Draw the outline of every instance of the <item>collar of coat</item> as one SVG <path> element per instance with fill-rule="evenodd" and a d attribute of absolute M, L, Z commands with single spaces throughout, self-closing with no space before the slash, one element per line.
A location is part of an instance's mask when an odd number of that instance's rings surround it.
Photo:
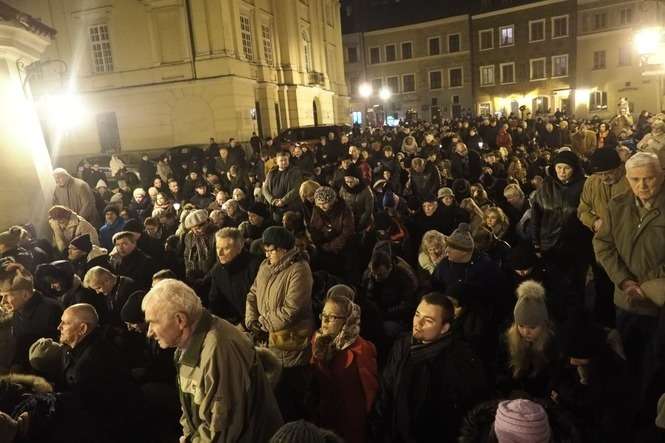
<path fill-rule="evenodd" d="M 305 254 L 301 252 L 298 248 L 294 247 L 286 253 L 286 254 L 278 263 L 273 266 L 270 266 L 270 271 L 272 275 L 276 274 L 282 271 L 288 267 L 293 263 L 297 261 L 306 261 L 308 260 Z"/>
<path fill-rule="evenodd" d="M 181 355 L 179 362 L 183 365 L 194 367 L 198 366 L 203 345 L 206 336 L 212 325 L 212 316 L 208 311 L 204 309 L 190 340 L 186 348 L 181 351 Z"/>

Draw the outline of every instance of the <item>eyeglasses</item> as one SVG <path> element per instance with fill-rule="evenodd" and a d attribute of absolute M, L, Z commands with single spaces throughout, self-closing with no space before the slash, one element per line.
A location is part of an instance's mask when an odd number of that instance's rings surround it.
<path fill-rule="evenodd" d="M 319 314 L 319 319 L 323 322 L 328 322 L 340 320 L 346 320 L 346 317 L 333 315 L 331 314 L 325 314 L 321 313 L 323 314 Z"/>

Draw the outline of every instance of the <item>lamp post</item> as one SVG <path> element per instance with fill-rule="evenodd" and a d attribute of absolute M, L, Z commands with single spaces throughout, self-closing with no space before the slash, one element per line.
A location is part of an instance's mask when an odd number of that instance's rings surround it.
<path fill-rule="evenodd" d="M 365 108 L 364 112 L 365 124 L 369 126 L 368 117 L 369 98 L 373 93 L 373 88 L 371 84 L 367 82 L 363 82 L 363 83 L 359 85 L 358 91 L 360 96 L 364 99 Z"/>

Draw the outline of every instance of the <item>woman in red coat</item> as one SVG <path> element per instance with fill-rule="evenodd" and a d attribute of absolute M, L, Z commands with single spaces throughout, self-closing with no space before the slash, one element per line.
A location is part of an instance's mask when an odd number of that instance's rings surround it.
<path fill-rule="evenodd" d="M 329 291 L 321 315 L 321 327 L 316 333 L 312 341 L 313 351 L 312 364 L 319 395 L 315 413 L 316 422 L 320 426 L 334 431 L 348 443 L 367 442 L 366 417 L 371 409 L 378 387 L 376 352 L 375 345 L 359 336 L 360 324 L 360 308 L 348 297 L 339 293 L 353 294 L 353 289 L 346 287 L 347 291 Z M 336 285 L 337 290 L 344 285 Z"/>

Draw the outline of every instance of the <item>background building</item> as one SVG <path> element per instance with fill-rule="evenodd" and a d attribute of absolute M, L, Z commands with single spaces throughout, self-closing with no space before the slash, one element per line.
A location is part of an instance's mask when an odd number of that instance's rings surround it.
<path fill-rule="evenodd" d="M 66 78 L 72 74 L 74 90 L 80 94 L 87 113 L 82 115 L 79 127 L 65 134 L 61 141 L 61 155 L 98 153 L 118 149 L 123 151 L 154 149 L 183 144 L 206 143 L 209 137 L 225 140 L 231 136 L 246 141 L 254 131 L 265 136 L 276 135 L 280 128 L 345 121 L 348 117 L 346 89 L 344 78 L 339 0 L 196 0 L 94 0 L 83 2 L 68 0 L 15 1 L 11 3 L 56 29 L 58 36 L 42 58 L 64 60 L 68 67 L 67 73 L 55 63 L 33 74 L 30 82 L 36 103 L 41 103 L 56 91 L 69 88 Z M 60 135 L 45 121 L 51 142 Z"/>
<path fill-rule="evenodd" d="M 571 112 L 571 94 L 575 87 L 576 50 L 575 45 L 575 2 L 571 0 L 545 0 L 535 2 L 486 2 L 486 7 L 471 17 L 471 28 L 473 68 L 473 86 L 477 113 L 486 115 L 498 113 L 520 115 L 520 107 L 525 106 L 534 115 L 552 113 L 558 110 Z M 501 5 L 512 4 L 515 6 L 496 8 L 493 3 Z"/>

